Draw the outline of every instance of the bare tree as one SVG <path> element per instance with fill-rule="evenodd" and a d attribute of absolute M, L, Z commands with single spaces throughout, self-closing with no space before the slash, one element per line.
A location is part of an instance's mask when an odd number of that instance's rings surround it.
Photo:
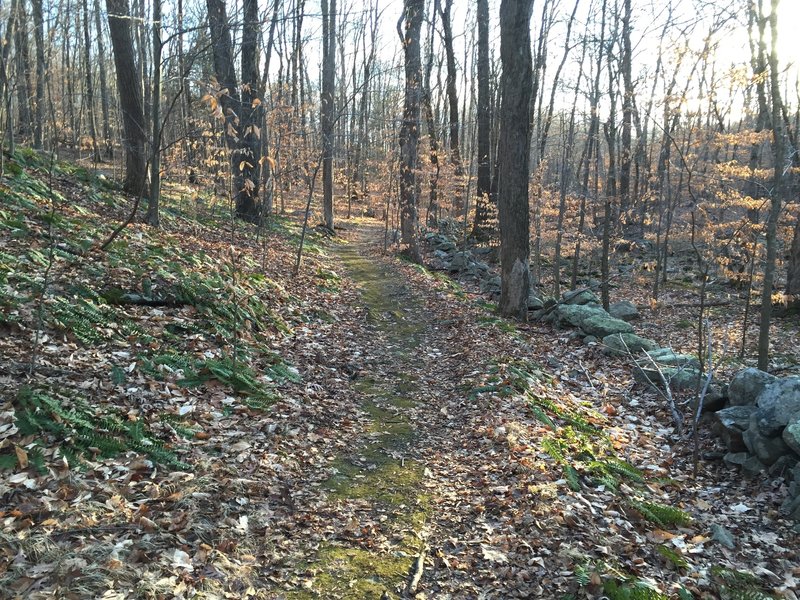
<path fill-rule="evenodd" d="M 405 88 L 403 118 L 399 134 L 400 158 L 400 172 L 399 176 L 400 192 L 401 240 L 407 248 L 410 258 L 416 262 L 420 262 L 421 258 L 417 238 L 419 188 L 416 177 L 420 118 L 421 72 L 420 39 L 425 0 L 405 0 L 403 13 L 397 25 L 398 34 L 403 46 L 405 61 Z"/>
<path fill-rule="evenodd" d="M 323 46 L 322 87 L 320 102 L 320 113 L 322 144 L 323 199 L 324 221 L 325 227 L 334 232 L 333 173 L 334 125 L 335 71 L 336 50 L 335 46 L 336 30 L 336 0 L 322 0 Z"/>
<path fill-rule="evenodd" d="M 127 0 L 106 0 L 110 33 L 116 70 L 117 86 L 122 114 L 124 132 L 122 141 L 126 156 L 126 168 L 123 187 L 129 193 L 142 195 L 147 175 L 146 145 L 147 141 L 144 116 L 141 84 L 136 75 L 137 71 L 131 32 L 131 17 Z"/>
<path fill-rule="evenodd" d="M 758 368 L 766 372 L 769 364 L 770 326 L 772 311 L 772 296 L 777 250 L 777 226 L 782 204 L 784 189 L 784 170 L 786 166 L 786 146 L 783 127 L 777 46 L 778 31 L 777 18 L 779 0 L 771 0 L 771 13 L 769 19 L 771 38 L 771 47 L 769 56 L 770 88 L 772 99 L 772 119 L 774 174 L 769 216 L 767 221 L 766 240 L 767 251 L 764 275 L 758 345 Z"/>
<path fill-rule="evenodd" d="M 534 0 L 502 0 L 500 11 L 502 77 L 501 82 L 502 101 L 500 114 L 499 163 L 499 192 L 498 203 L 500 223 L 501 253 L 501 293 L 499 309 L 503 315 L 526 320 L 530 280 L 529 261 L 530 247 L 528 190 L 530 133 L 529 112 L 532 89 L 532 58 L 530 50 L 530 23 Z"/>

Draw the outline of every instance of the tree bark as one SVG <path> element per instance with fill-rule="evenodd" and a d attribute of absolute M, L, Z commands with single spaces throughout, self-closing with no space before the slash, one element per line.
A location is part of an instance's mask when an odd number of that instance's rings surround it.
<path fill-rule="evenodd" d="M 258 196 L 260 148 L 257 121 L 252 118 L 257 109 L 255 90 L 258 82 L 257 71 L 254 78 L 253 68 L 257 70 L 256 58 L 258 23 L 256 0 L 246 0 L 243 4 L 246 25 L 242 34 L 242 74 L 244 82 L 241 101 L 234 67 L 230 28 L 227 17 L 224 0 L 207 0 L 214 67 L 218 83 L 221 88 L 220 102 L 224 117 L 225 139 L 230 155 L 230 163 L 236 216 L 252 223 L 258 222 L 258 208 L 256 202 Z M 256 15 L 254 19 L 252 10 L 256 10 Z"/>
<path fill-rule="evenodd" d="M 424 8 L 424 0 L 404 0 L 404 11 L 398 26 L 398 31 L 404 51 L 405 65 L 405 89 L 403 119 L 399 133 L 400 159 L 400 172 L 399 177 L 401 217 L 401 241 L 406 246 L 410 259 L 419 263 L 421 259 L 417 238 L 419 188 L 415 172 L 417 168 L 420 117 L 421 73 L 420 39 Z"/>
<path fill-rule="evenodd" d="M 88 5 L 88 0 L 82 0 L 83 27 L 84 41 L 85 78 L 86 92 L 86 111 L 89 130 L 92 143 L 92 155 L 94 163 L 100 161 L 99 147 L 97 141 L 97 136 L 94 106 L 94 90 L 92 74 L 91 49 L 91 40 L 90 23 Z"/>
<path fill-rule="evenodd" d="M 456 174 L 461 174 L 462 169 L 460 152 L 459 131 L 459 120 L 458 99 L 456 85 L 456 67 L 454 51 L 451 18 L 451 11 L 454 0 L 445 0 L 444 8 L 439 1 L 435 0 L 442 22 L 443 41 L 445 49 L 447 73 L 446 78 L 446 89 L 449 113 L 449 134 L 450 160 L 456 169 Z"/>
<path fill-rule="evenodd" d="M 35 115 L 34 120 L 34 134 L 33 143 L 35 149 L 43 149 L 43 135 L 45 115 L 45 79 L 47 70 L 46 66 L 44 42 L 44 28 L 42 0 L 31 0 L 33 18 L 35 31 L 34 32 L 36 57 L 36 96 L 34 108 Z"/>
<path fill-rule="evenodd" d="M 477 156 L 478 160 L 476 193 L 479 198 L 490 195 L 491 181 L 491 165 L 490 161 L 491 147 L 491 102 L 489 80 L 489 15 L 488 0 L 477 0 L 478 48 L 477 76 L 478 80 L 477 121 Z M 476 220 L 474 228 L 478 230 L 481 224 L 476 210 Z"/>
<path fill-rule="evenodd" d="M 105 155 L 107 159 L 113 159 L 113 147 L 111 137 L 110 112 L 110 103 L 106 69 L 106 56 L 101 18 L 101 14 L 99 0 L 95 0 L 94 9 L 97 34 L 99 73 L 103 135 L 103 142 L 105 150 Z M 33 0 L 36 2 L 41 2 L 41 0 Z"/>
<path fill-rule="evenodd" d="M 771 49 L 769 57 L 770 77 L 770 88 L 772 99 L 772 116 L 774 175 L 772 195 L 766 233 L 766 260 L 764 275 L 758 345 L 758 368 L 763 371 L 767 371 L 769 363 L 770 327 L 772 312 L 772 296 L 777 250 L 777 224 L 782 204 L 784 171 L 786 159 L 786 152 L 782 118 L 781 117 L 781 101 L 777 49 L 777 38 L 778 34 L 777 15 L 779 0 L 771 0 L 771 13 L 769 19 L 771 34 Z"/>
<path fill-rule="evenodd" d="M 501 295 L 499 309 L 502 315 L 526 320 L 530 282 L 529 259 L 530 249 L 528 188 L 530 135 L 529 115 L 532 89 L 532 58 L 530 48 L 530 22 L 534 0 L 502 0 L 500 11 L 502 77 L 501 82 L 502 102 L 500 116 L 501 121 L 498 153 L 499 161 L 499 195 L 498 200 L 501 246 Z"/>
<path fill-rule="evenodd" d="M 151 106 L 152 136 L 151 140 L 150 181 L 150 191 L 148 207 L 144 222 L 154 227 L 159 227 L 159 212 L 161 179 L 160 175 L 161 161 L 161 138 L 162 132 L 160 120 L 161 116 L 161 58 L 162 52 L 161 29 L 161 0 L 153 0 L 152 5 L 153 12 L 152 35 L 153 57 L 153 72 Z"/>
<path fill-rule="evenodd" d="M 136 76 L 137 71 L 130 25 L 131 21 L 128 0 L 106 0 L 110 35 L 112 43 L 116 72 L 118 90 L 123 121 L 124 134 L 122 143 L 126 156 L 126 169 L 123 187 L 128 193 L 140 195 L 144 193 L 144 188 L 147 176 L 146 171 L 146 134 L 140 83 Z"/>
<path fill-rule="evenodd" d="M 632 204 L 631 193 L 631 156 L 632 134 L 633 98 L 634 91 L 632 81 L 631 14 L 631 0 L 624 0 L 624 10 L 622 20 L 622 46 L 621 67 L 623 82 L 623 117 L 621 137 L 621 151 L 619 184 L 620 190 L 620 204 L 619 211 L 622 222 L 627 224 L 626 215 Z"/>
<path fill-rule="evenodd" d="M 333 177 L 334 100 L 335 96 L 335 65 L 336 55 L 335 38 L 336 0 L 322 0 L 323 43 L 322 90 L 320 100 L 320 115 L 322 143 L 323 207 L 325 225 L 332 233 L 334 230 Z"/>
<path fill-rule="evenodd" d="M 18 128 L 19 135 L 24 138 L 28 137 L 32 130 L 32 120 L 30 108 L 31 85 L 30 78 L 30 59 L 27 32 L 27 14 L 24 0 L 17 3 L 17 24 L 15 30 L 16 68 L 17 82 L 16 80 L 18 112 L 19 117 Z"/>

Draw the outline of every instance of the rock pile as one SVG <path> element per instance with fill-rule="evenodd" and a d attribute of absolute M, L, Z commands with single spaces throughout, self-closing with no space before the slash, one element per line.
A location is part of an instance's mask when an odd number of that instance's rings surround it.
<path fill-rule="evenodd" d="M 737 373 L 729 385 L 728 392 L 730 406 L 715 413 L 715 427 L 730 452 L 723 457 L 727 464 L 738 466 L 747 477 L 754 477 L 764 473 L 774 476 L 784 476 L 789 483 L 789 494 L 781 508 L 782 513 L 800 522 L 800 376 L 779 378 L 754 368 L 748 368 Z"/>

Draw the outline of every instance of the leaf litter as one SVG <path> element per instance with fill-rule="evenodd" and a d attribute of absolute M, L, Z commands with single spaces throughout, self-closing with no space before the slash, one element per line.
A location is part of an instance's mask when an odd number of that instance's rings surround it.
<path fill-rule="evenodd" d="M 668 597 L 731 598 L 735 573 L 747 573 L 775 597 L 797 597 L 797 533 L 778 514 L 782 481 L 744 481 L 717 462 L 704 461 L 697 479 L 691 476 L 691 449 L 672 432 L 669 413 L 656 397 L 634 386 L 628 366 L 558 332 L 523 324 L 510 328 L 488 317 L 485 303 L 476 291 L 377 251 L 375 225 L 361 221 L 346 241 L 318 245 L 292 280 L 294 226 L 286 222 L 264 242 L 247 233 L 176 211 L 159 234 L 133 224 L 115 251 L 77 261 L 68 254 L 57 256 L 48 289 L 37 304 L 42 268 L 28 251 L 47 253 L 42 200 L 39 213 L 21 212 L 28 233 L 3 226 L 4 326 L 1 344 L 0 450 L 11 465 L 0 482 L 0 589 L 5 597 L 124 598 L 372 598 L 415 596 L 421 598 L 599 597 L 630 586 L 655 588 Z M 21 389 L 47 390 L 74 409 L 78 396 L 87 400 L 96 417 L 113 414 L 137 424 L 186 467 L 167 466 L 145 451 L 126 448 L 111 456 L 89 444 L 71 465 L 55 433 L 22 433 L 18 427 Z M 127 305 L 91 295 L 85 312 L 37 323 L 37 309 L 100 288 L 163 298 L 214 264 L 219 277 L 205 286 L 206 301 Z M 101 198 L 62 206 L 78 238 L 90 238 L 125 210 Z M 737 540 L 733 550 L 712 541 L 712 525 L 724 526 Z M 38 327 L 40 355 L 32 377 L 24 369 Z M 229 316 L 209 308 L 210 301 L 232 297 Z M 249 298 L 255 297 L 271 312 L 256 315 Z M 83 190 L 66 185 L 60 194 L 77 196 Z M 143 257 L 144 270 L 122 258 Z M 704 448 L 719 444 L 704 434 Z"/>

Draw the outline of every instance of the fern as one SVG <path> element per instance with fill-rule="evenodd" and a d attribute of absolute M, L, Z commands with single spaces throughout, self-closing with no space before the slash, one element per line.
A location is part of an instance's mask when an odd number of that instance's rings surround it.
<path fill-rule="evenodd" d="M 629 499 L 628 503 L 648 520 L 663 528 L 668 528 L 672 526 L 684 526 L 690 524 L 692 520 L 689 514 L 679 509 L 661 504 L 652 502 L 634 499 Z"/>
<path fill-rule="evenodd" d="M 156 462 L 176 468 L 187 469 L 191 467 L 178 459 L 176 455 L 155 438 L 142 422 L 130 422 L 115 414 L 99 414 L 82 398 L 56 398 L 44 391 L 24 388 L 17 397 L 16 424 L 22 434 L 39 437 L 38 443 L 42 444 L 49 438 L 59 444 L 59 450 L 70 466 L 82 466 L 84 457 L 98 455 L 104 458 L 110 458 L 128 450 L 135 450 L 147 455 Z M 45 466 L 42 452 L 28 452 L 33 465 Z"/>
<path fill-rule="evenodd" d="M 620 582 L 614 579 L 609 579 L 604 582 L 604 591 L 610 600 L 669 600 L 667 596 L 655 589 L 645 582 L 637 579 Z"/>
<path fill-rule="evenodd" d="M 658 545 L 656 549 L 658 553 L 677 568 L 684 568 L 688 567 L 688 562 L 680 554 L 680 553 L 665 545 Z"/>
<path fill-rule="evenodd" d="M 720 596 L 723 600 L 772 600 L 777 597 L 765 591 L 761 580 L 756 576 L 748 572 L 735 570 L 722 566 L 713 566 L 711 572 L 718 584 Z"/>
<path fill-rule="evenodd" d="M 572 490 L 577 492 L 581 490 L 581 485 L 578 473 L 575 468 L 567 464 L 564 468 L 565 477 L 569 486 Z"/>

